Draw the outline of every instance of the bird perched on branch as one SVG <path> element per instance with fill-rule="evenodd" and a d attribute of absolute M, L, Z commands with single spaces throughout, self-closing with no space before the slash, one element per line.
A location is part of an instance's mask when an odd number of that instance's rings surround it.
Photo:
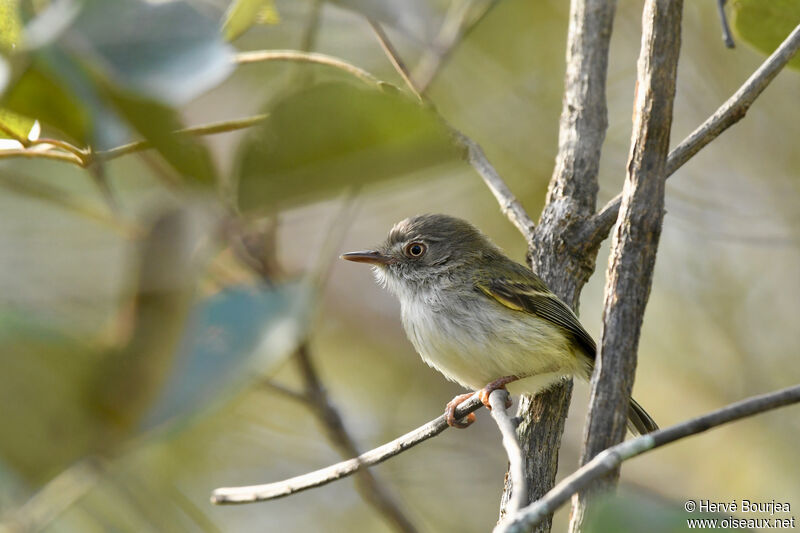
<path fill-rule="evenodd" d="M 549 290 L 543 281 L 526 267 L 511 260 L 472 224 L 457 218 L 440 214 L 428 214 L 405 219 L 392 228 L 385 243 L 375 250 L 345 253 L 343 259 L 372 265 L 378 281 L 398 297 L 401 304 L 403 325 L 410 340 L 424 361 L 450 379 L 472 390 L 479 390 L 484 404 L 489 408 L 488 397 L 493 390 L 507 387 L 510 393 L 538 393 L 571 374 L 587 381 L 592 374 L 597 346 L 571 309 Z M 634 433 L 644 434 L 658 429 L 656 423 L 636 401 L 630 399 L 627 425 Z M 463 421 L 455 419 L 455 407 L 473 394 L 469 393 L 457 397 L 447 404 L 446 413 L 448 425 L 465 428 L 476 419 L 472 413 Z"/>

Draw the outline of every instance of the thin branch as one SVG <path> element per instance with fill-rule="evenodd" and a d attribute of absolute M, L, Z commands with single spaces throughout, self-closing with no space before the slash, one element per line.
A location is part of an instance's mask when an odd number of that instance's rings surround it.
<path fill-rule="evenodd" d="M 534 236 L 535 224 L 496 170 L 487 159 L 480 145 L 465 135 L 455 130 L 451 130 L 457 143 L 466 150 L 467 161 L 476 170 L 495 197 L 502 211 L 521 233 L 529 245 L 532 241 Z"/>
<path fill-rule="evenodd" d="M 39 147 L 5 150 L 0 150 L 0 159 L 11 158 L 48 159 L 72 163 L 80 167 L 85 168 L 94 161 L 106 161 L 133 153 L 151 149 L 153 144 L 146 140 L 134 142 L 91 154 L 88 150 L 83 150 L 63 141 L 55 139 L 41 139 L 28 143 Z M 266 119 L 267 115 L 262 114 L 240 119 L 228 120 L 176 130 L 173 134 L 182 134 L 202 136 L 234 131 L 250 127 Z M 44 149 L 47 145 L 56 146 L 60 150 L 52 150 Z"/>
<path fill-rule="evenodd" d="M 717 0 L 718 13 L 720 18 L 722 31 L 722 36 L 724 44 L 728 48 L 735 48 L 735 43 L 731 33 L 724 7 L 726 3 L 726 0 Z"/>
<path fill-rule="evenodd" d="M 63 152 L 59 150 L 50 150 L 18 148 L 20 149 L 0 150 L 0 159 L 22 158 L 33 159 L 45 159 L 71 163 L 81 167 L 84 167 L 84 160 L 72 153 Z"/>
<path fill-rule="evenodd" d="M 239 52 L 235 57 L 236 64 L 248 64 L 271 61 L 285 61 L 304 62 L 324 65 L 342 70 L 354 76 L 371 85 L 379 85 L 382 83 L 376 77 L 364 70 L 352 64 L 338 58 L 324 54 L 311 52 L 305 52 L 294 50 L 263 50 L 257 51 Z"/>
<path fill-rule="evenodd" d="M 442 116 L 441 119 L 450 130 L 455 143 L 464 150 L 466 160 L 482 178 L 499 203 L 501 210 L 517 228 L 529 244 L 532 242 L 535 224 L 529 216 L 486 156 L 479 144 L 449 124 Z M 428 101 L 416 87 L 396 49 L 391 43 L 385 33 L 376 30 L 376 34 L 388 58 L 412 92 L 425 102 Z"/>
<path fill-rule="evenodd" d="M 732 96 L 715 111 L 711 116 L 669 153 L 666 170 L 666 178 L 670 176 L 707 145 L 745 116 L 750 107 L 763 91 L 792 58 L 800 48 L 800 25 L 798 25 L 784 41 Z M 622 197 L 621 193 L 605 205 L 586 225 L 583 240 L 590 246 L 596 246 L 606 238 L 617 219 Z"/>
<path fill-rule="evenodd" d="M 290 399 L 309 406 L 311 405 L 311 400 L 306 393 L 294 389 L 277 382 L 270 380 L 263 380 L 258 384 L 265 388 L 278 393 Z"/>
<path fill-rule="evenodd" d="M 238 119 L 228 120 L 176 130 L 173 134 L 181 134 L 202 136 L 234 131 L 251 127 L 263 121 L 267 118 L 267 114 L 254 115 L 255 116 Z M 154 147 L 150 141 L 143 140 L 116 147 L 103 151 L 99 151 L 94 154 L 95 160 L 106 161 L 137 152 L 143 151 Z"/>
<path fill-rule="evenodd" d="M 509 470 L 513 488 L 508 510 L 509 513 L 517 513 L 527 502 L 527 496 L 528 492 L 524 466 L 524 456 L 516 434 L 516 424 L 508 414 L 506 406 L 510 396 L 505 389 L 499 389 L 492 392 L 489 397 L 492 418 L 495 420 L 502 435 L 502 442 L 509 459 Z"/>
<path fill-rule="evenodd" d="M 563 480 L 542 498 L 509 517 L 496 526 L 495 533 L 513 533 L 527 531 L 568 501 L 573 495 L 593 482 L 618 468 L 624 461 L 665 445 L 728 423 L 782 407 L 800 402 L 800 384 L 769 393 L 745 399 L 709 413 L 616 445 L 599 454 L 591 461 Z"/>
<path fill-rule="evenodd" d="M 331 402 L 324 388 L 311 359 L 307 344 L 302 344 L 298 350 L 295 357 L 305 384 L 309 404 L 326 431 L 328 438 L 344 457 L 358 456 L 359 452 L 355 441 L 346 428 L 342 417 Z M 382 514 L 394 527 L 398 531 L 405 533 L 416 533 L 416 528 L 382 482 L 380 482 L 374 473 L 368 469 L 363 469 L 356 475 L 356 487 L 362 498 Z"/>
<path fill-rule="evenodd" d="M 345 426 L 343 418 L 331 401 L 313 362 L 308 343 L 304 342 L 298 348 L 293 358 L 298 367 L 304 384 L 302 392 L 267 380 L 263 385 L 304 404 L 318 420 L 334 448 L 344 457 L 359 456 L 359 451 L 356 442 Z M 402 533 L 416 533 L 417 529 L 388 489 L 373 472 L 365 468 L 356 475 L 356 489 L 366 503 L 378 511 L 395 530 Z M 254 240 L 238 237 L 235 232 L 230 236 L 242 246 L 234 246 L 234 251 L 265 281 L 274 283 L 276 273 L 281 270 L 277 257 L 275 223 L 271 223 L 260 232 L 253 233 Z M 346 200 L 336 221 L 329 225 L 327 244 L 335 246 L 344 234 L 345 216 L 349 211 Z M 321 271 L 322 263 L 327 262 L 329 256 L 333 256 L 326 245 L 320 253 L 319 266 L 306 276 L 319 288 L 325 280 Z"/>
<path fill-rule="evenodd" d="M 415 86 L 409 74 L 409 72 L 405 64 L 402 60 L 399 54 L 390 41 L 387 35 L 379 23 L 370 17 L 366 18 L 375 33 L 386 55 L 397 72 L 414 95 L 422 102 L 423 98 Z"/>
<path fill-rule="evenodd" d="M 278 482 L 260 485 L 237 487 L 219 488 L 212 492 L 211 502 L 218 505 L 251 503 L 285 497 L 312 488 L 324 485 L 351 475 L 362 469 L 385 461 L 422 442 L 439 434 L 448 428 L 445 416 L 441 415 L 428 423 L 390 442 L 362 454 L 355 458 L 344 461 L 313 472 Z M 477 393 L 456 408 L 456 417 L 461 418 L 483 406 Z"/>
<path fill-rule="evenodd" d="M 498 2 L 498 0 L 485 0 L 480 12 L 473 17 L 471 21 L 467 21 L 469 15 L 475 2 L 469 1 L 452 2 L 441 28 L 432 45 L 425 52 L 414 70 L 413 78 L 421 94 L 425 94 L 450 57 L 457 46 L 478 24 Z"/>
<path fill-rule="evenodd" d="M 87 151 L 75 146 L 68 142 L 63 140 L 50 138 L 41 138 L 33 140 L 29 140 L 26 146 L 41 145 L 52 145 L 66 152 L 71 153 L 85 162 L 88 155 Z"/>

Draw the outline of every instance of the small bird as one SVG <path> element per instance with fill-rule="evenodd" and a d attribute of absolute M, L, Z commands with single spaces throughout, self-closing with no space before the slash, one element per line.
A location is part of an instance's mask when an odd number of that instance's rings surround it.
<path fill-rule="evenodd" d="M 392 228 L 385 243 L 375 250 L 344 253 L 342 259 L 372 265 L 377 281 L 397 296 L 401 304 L 402 320 L 406 333 L 423 360 L 451 380 L 480 393 L 483 403 L 489 408 L 488 397 L 493 390 L 506 387 L 509 392 L 535 394 L 571 375 L 587 380 L 592 376 L 597 346 L 570 308 L 551 292 L 542 280 L 528 268 L 511 260 L 470 222 L 442 214 L 426 214 L 402 220 Z M 627 425 L 633 433 L 643 434 L 659 429 L 656 423 L 636 401 L 630 399 Z M 454 427 L 467 427 L 476 419 L 472 413 L 463 421 L 455 419 L 456 406 L 473 394 L 458 395 L 448 404 L 445 412 L 448 424 Z"/>

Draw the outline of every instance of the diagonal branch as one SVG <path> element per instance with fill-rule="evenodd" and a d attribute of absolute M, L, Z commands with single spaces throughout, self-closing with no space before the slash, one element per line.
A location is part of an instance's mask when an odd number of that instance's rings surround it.
<path fill-rule="evenodd" d="M 192 135 L 201 136 L 210 135 L 234 131 L 251 127 L 265 120 L 268 115 L 263 114 L 238 119 L 234 119 L 180 129 L 175 131 L 174 134 L 179 135 Z M 149 149 L 153 147 L 152 143 L 146 140 L 134 142 L 102 151 L 94 152 L 95 160 L 106 161 L 137 152 Z"/>
<path fill-rule="evenodd" d="M 616 445 L 605 450 L 588 463 L 566 478 L 539 500 L 510 516 L 495 528 L 495 533 L 513 533 L 527 531 L 567 502 L 570 497 L 596 480 L 617 469 L 622 462 L 665 445 L 728 423 L 768 411 L 800 402 L 800 384 L 780 390 L 746 399 L 701 416 Z"/>
<path fill-rule="evenodd" d="M 312 488 L 324 485 L 351 475 L 365 468 L 382 462 L 422 442 L 439 434 L 448 428 L 445 416 L 442 415 L 420 427 L 405 434 L 390 442 L 362 454 L 355 458 L 338 463 L 316 471 L 278 482 L 260 485 L 238 487 L 220 488 L 213 491 L 211 498 L 212 503 L 221 505 L 250 503 L 275 499 L 288 496 Z M 456 418 L 461 418 L 483 406 L 477 392 L 456 409 Z"/>
<path fill-rule="evenodd" d="M 475 15 L 469 16 L 474 12 L 473 5 L 479 2 L 472 0 L 451 3 L 439 32 L 431 46 L 426 49 L 414 70 L 412 79 L 416 80 L 416 84 L 421 94 L 425 94 L 450 57 L 457 46 L 499 2 L 498 0 L 483 0 L 483 4 Z"/>
<path fill-rule="evenodd" d="M 355 441 L 349 433 L 339 412 L 331 402 L 320 379 L 314 366 L 306 343 L 300 346 L 295 357 L 304 381 L 309 405 L 322 424 L 329 439 L 342 456 L 347 457 L 357 456 L 359 452 Z M 358 492 L 367 502 L 377 510 L 394 526 L 397 531 L 405 533 L 416 533 L 417 529 L 407 516 L 393 496 L 370 469 L 363 469 L 358 474 L 355 479 Z"/>
<path fill-rule="evenodd" d="M 304 384 L 302 392 L 271 381 L 264 381 L 262 385 L 304 404 L 317 419 L 333 447 L 345 458 L 359 455 L 358 446 L 346 427 L 340 412 L 331 401 L 315 366 L 307 340 L 299 346 L 293 357 Z M 274 282 L 281 270 L 277 258 L 275 222 L 249 232 L 244 232 L 244 228 L 231 227 L 230 239 L 235 254 L 266 282 Z M 366 503 L 379 512 L 396 531 L 403 533 L 416 533 L 416 528 L 386 485 L 370 469 L 363 469 L 357 475 L 355 481 L 356 490 Z M 342 235 L 343 218 L 348 212 L 346 201 L 338 220 L 329 226 L 326 242 L 336 248 L 340 240 L 336 234 Z M 309 276 L 321 291 L 322 279 L 318 273 Z M 320 254 L 321 259 L 330 254 L 324 250 Z"/>
<path fill-rule="evenodd" d="M 357 66 L 335 57 L 320 53 L 312 52 L 306 52 L 294 50 L 259 50 L 253 51 L 241 52 L 236 55 L 235 62 L 240 65 L 271 61 L 282 61 L 303 62 L 324 65 L 344 71 L 354 76 L 371 85 L 379 85 L 381 82 L 373 75 Z"/>
<path fill-rule="evenodd" d="M 671 151 L 667 162 L 665 178 L 669 177 L 702 149 L 729 128 L 745 117 L 749 108 L 771 82 L 793 57 L 800 48 L 800 26 L 799 24 L 783 42 L 730 98 L 719 107 L 711 116 L 676 147 Z M 603 207 L 586 225 L 581 240 L 588 246 L 598 246 L 606 238 L 617 219 L 622 198 L 621 193 Z"/>
<path fill-rule="evenodd" d="M 499 203 L 501 210 L 517 228 L 529 244 L 532 242 L 535 224 L 529 216 L 486 156 L 479 144 L 449 124 L 444 118 L 440 118 L 450 130 L 456 144 L 463 149 L 467 161 L 482 178 Z M 384 51 L 393 65 L 407 85 L 410 91 L 424 102 L 428 101 L 413 81 L 402 59 L 386 34 L 376 22 L 370 21 Z"/>

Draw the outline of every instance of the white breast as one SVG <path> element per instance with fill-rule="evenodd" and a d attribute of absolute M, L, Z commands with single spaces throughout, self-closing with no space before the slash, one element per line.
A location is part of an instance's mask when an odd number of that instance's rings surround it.
<path fill-rule="evenodd" d="M 411 298 L 401 298 L 403 323 L 410 340 L 425 362 L 442 373 L 449 379 L 476 391 L 499 377 L 514 375 L 526 378 L 508 386 L 512 393 L 535 393 L 545 388 L 562 377 L 583 369 L 582 357 L 575 353 L 570 343 L 561 330 L 552 324 L 523 311 L 513 311 L 476 292 L 455 299 L 444 294 L 418 294 Z"/>

